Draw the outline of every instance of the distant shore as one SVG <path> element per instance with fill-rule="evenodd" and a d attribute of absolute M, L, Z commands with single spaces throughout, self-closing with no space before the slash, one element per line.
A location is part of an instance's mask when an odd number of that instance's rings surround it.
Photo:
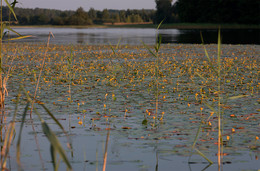
<path fill-rule="evenodd" d="M 157 25 L 150 22 L 146 23 L 107 23 L 100 25 L 87 25 L 83 26 L 75 25 L 15 25 L 11 27 L 15 28 L 25 28 L 44 27 L 67 28 L 157 28 Z M 218 28 L 225 29 L 260 29 L 260 24 L 258 25 L 251 25 L 231 24 L 220 24 L 202 23 L 175 23 L 171 24 L 164 24 L 159 28 L 164 29 L 220 29 Z"/>
<path fill-rule="evenodd" d="M 202 23 L 173 23 L 171 24 L 162 24 L 160 28 L 163 29 L 220 29 L 218 28 L 225 29 L 260 29 L 260 25 L 250 25 L 232 24 L 220 24 Z M 110 27 L 114 27 L 139 28 L 157 28 L 157 25 L 153 24 L 129 24 L 125 25 L 109 25 Z"/>

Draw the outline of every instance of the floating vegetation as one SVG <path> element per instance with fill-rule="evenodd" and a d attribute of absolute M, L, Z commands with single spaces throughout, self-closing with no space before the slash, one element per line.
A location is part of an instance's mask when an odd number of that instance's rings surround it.
<path fill-rule="evenodd" d="M 12 69 L 9 74 L 8 86 L 9 94 L 5 100 L 6 112 L 11 113 L 15 110 L 16 98 L 21 80 L 26 89 L 29 96 L 33 97 L 39 73 L 41 72 L 40 82 L 35 99 L 41 99 L 34 103 L 43 104 L 57 118 L 72 139 L 73 154 L 69 155 L 71 151 L 66 151 L 72 167 L 76 170 L 83 168 L 105 168 L 132 163 L 135 168 L 151 168 L 142 155 L 147 157 L 154 154 L 154 167 L 162 168 L 159 161 L 174 161 L 178 155 L 188 166 L 188 158 L 193 145 L 195 150 L 189 164 L 201 164 L 206 165 L 204 158 L 216 165 L 218 156 L 218 100 L 220 94 L 222 117 L 221 135 L 223 146 L 223 159 L 222 163 L 231 165 L 242 160 L 237 156 L 243 156 L 249 153 L 254 157 L 253 163 L 259 158 L 259 105 L 260 101 L 259 94 L 260 85 L 259 80 L 259 45 L 222 45 L 221 51 L 221 87 L 218 86 L 217 68 L 213 64 L 217 64 L 218 56 L 217 45 L 205 45 L 210 61 L 207 57 L 203 45 L 176 44 L 168 45 L 162 45 L 156 55 L 152 55 L 145 46 L 113 45 L 49 45 L 43 68 L 42 66 L 46 45 L 42 44 L 11 43 L 8 45 L 3 43 L 3 70 L 7 71 L 13 59 Z M 66 134 L 57 131 L 57 126 L 43 108 L 37 108 L 43 119 L 61 140 L 61 144 L 65 144 Z M 17 116 L 17 126 L 22 118 L 25 107 L 27 103 L 25 99 L 20 101 Z M 44 135 L 43 131 L 36 129 L 39 139 L 40 151 L 45 150 L 44 139 L 39 135 Z M 21 164 L 26 163 L 27 155 L 36 155 L 21 148 Z M 42 152 L 45 157 L 43 160 L 47 169 L 52 167 L 51 158 Z M 55 167 L 59 165 L 64 169 L 63 163 L 59 163 L 59 159 L 53 156 L 53 160 L 57 161 Z M 33 118 L 34 126 L 41 125 L 41 120 Z M 23 139 L 34 137 L 27 132 Z M 125 152 L 120 149 L 130 150 L 128 158 Z M 28 120 L 24 122 L 25 127 L 31 124 Z M 10 153 L 12 161 L 15 153 Z M 7 119 L 9 122 L 12 118 L 7 115 Z M 196 136 L 196 145 L 193 143 Z M 200 133 L 196 135 L 199 127 Z M 91 144 L 90 139 L 96 143 Z M 16 58 L 11 58 L 14 53 Z M 21 146 L 27 145 L 21 142 Z M 199 158 L 194 154 L 200 154 Z M 41 168 L 39 162 L 37 167 Z M 104 160 L 107 166 L 103 165 Z"/>

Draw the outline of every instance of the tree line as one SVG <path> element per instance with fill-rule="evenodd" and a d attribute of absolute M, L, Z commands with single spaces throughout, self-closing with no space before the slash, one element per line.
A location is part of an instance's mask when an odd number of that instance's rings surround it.
<path fill-rule="evenodd" d="M 135 23 L 148 22 L 152 22 L 155 14 L 155 10 L 148 10 L 144 9 L 140 10 L 111 10 L 105 9 L 101 11 L 93 9 L 91 7 L 89 11 L 85 11 L 81 6 L 75 11 L 65 11 L 49 9 L 43 9 L 37 8 L 33 9 L 15 8 L 15 12 L 19 22 L 19 25 L 90 25 L 94 24 L 115 23 Z M 3 7 L 3 21 L 10 21 L 9 15 L 9 11 L 7 7 Z M 13 20 L 11 17 L 11 21 Z"/>
<path fill-rule="evenodd" d="M 192 23 L 223 23 L 250 24 L 260 24 L 260 0 L 177 0 L 174 4 L 172 0 L 155 0 L 156 6 L 156 10 L 149 10 L 145 9 L 139 10 L 111 10 L 105 9 L 101 11 L 91 8 L 86 12 L 81 6 L 75 11 L 65 11 L 49 9 L 43 9 L 37 8 L 33 9 L 15 8 L 15 12 L 17 16 L 20 25 L 86 25 L 110 23 L 133 23 L 152 22 L 157 24 L 164 20 L 164 23 L 176 23 L 180 22 L 183 23 L 187 22 Z M 11 16 L 8 7 L 3 7 L 3 21 L 14 20 L 8 16 Z"/>
<path fill-rule="evenodd" d="M 184 22 L 195 23 L 225 23 L 248 24 L 260 24 L 260 0 L 177 0 L 174 4 L 172 0 L 155 0 L 156 4 L 156 9 L 157 7 L 155 18 L 155 23 L 159 23 L 164 19 L 166 23 L 181 22 L 186 23 Z"/>

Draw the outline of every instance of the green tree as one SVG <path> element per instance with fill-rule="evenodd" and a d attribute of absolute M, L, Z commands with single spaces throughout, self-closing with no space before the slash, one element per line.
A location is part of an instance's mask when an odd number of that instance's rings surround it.
<path fill-rule="evenodd" d="M 108 9 L 104 9 L 102 12 L 102 21 L 105 22 L 111 22 L 110 17 L 110 15 Z"/>
<path fill-rule="evenodd" d="M 77 9 L 74 15 L 72 15 L 69 19 L 68 23 L 71 25 L 89 25 L 93 24 L 92 20 L 89 18 L 88 13 L 86 13 L 82 7 L 81 7 Z"/>
<path fill-rule="evenodd" d="M 57 16 L 53 18 L 51 24 L 56 25 L 64 25 L 65 23 L 62 17 L 58 16 Z"/>
<path fill-rule="evenodd" d="M 116 23 L 120 22 L 120 18 L 119 13 L 115 13 L 117 14 L 114 14 L 114 18 L 113 18 L 115 23 Z"/>
<path fill-rule="evenodd" d="M 122 10 L 119 12 L 120 22 L 126 22 L 126 14 L 125 10 Z"/>
<path fill-rule="evenodd" d="M 90 19 L 95 20 L 97 17 L 97 13 L 95 9 L 94 8 L 90 8 L 90 11 L 89 9 L 88 14 Z"/>
<path fill-rule="evenodd" d="M 155 23 L 159 23 L 163 20 L 167 23 L 171 22 L 172 10 L 172 0 L 155 0 L 156 4 L 156 9 L 157 9 L 155 17 Z"/>

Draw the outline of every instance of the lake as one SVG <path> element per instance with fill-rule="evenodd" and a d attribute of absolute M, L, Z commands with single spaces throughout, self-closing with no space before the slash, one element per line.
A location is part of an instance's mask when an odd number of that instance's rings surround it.
<path fill-rule="evenodd" d="M 26 92 L 33 96 L 46 49 L 46 44 L 48 32 L 52 31 L 56 38 L 51 40 L 51 44 L 48 50 L 36 98 L 40 101 L 34 104 L 43 119 L 58 137 L 74 170 L 103 170 L 104 155 L 107 151 L 107 171 L 163 171 L 167 170 L 214 171 L 218 170 L 217 150 L 218 126 L 218 116 L 211 109 L 218 110 L 218 94 L 220 94 L 223 129 L 223 144 L 224 148 L 223 171 L 256 171 L 260 168 L 259 161 L 259 124 L 260 114 L 259 101 L 260 97 L 259 76 L 260 45 L 235 45 L 225 44 L 221 46 L 222 55 L 221 80 L 221 91 L 218 91 L 216 68 L 212 67 L 205 55 L 204 45 L 187 43 L 179 44 L 175 42 L 176 38 L 182 34 L 184 30 L 159 30 L 164 43 L 158 53 L 159 58 L 155 57 L 142 45 L 141 41 L 150 45 L 155 43 L 156 29 L 92 29 L 52 28 L 19 28 L 15 30 L 24 35 L 31 34 L 34 38 L 23 40 L 27 42 L 8 44 L 4 44 L 3 53 L 3 70 L 7 72 L 11 61 L 13 67 L 10 73 L 7 86 L 8 94 L 5 101 L 5 122 L 2 127 L 4 132 L 11 122 L 17 103 L 16 134 L 13 140 L 7 162 L 7 169 L 12 170 L 19 170 L 20 166 L 24 170 L 53 170 L 53 165 L 50 153 L 50 144 L 42 128 L 40 119 L 34 112 L 30 121 L 28 112 L 22 133 L 21 148 L 21 166 L 17 165 L 16 158 L 16 145 L 23 115 L 26 111 Z M 68 133 L 72 150 L 67 149 L 68 138 L 40 104 L 45 105 L 54 115 Z M 217 48 L 216 44 L 205 45 L 212 62 L 216 67 Z M 108 44 L 116 44 L 121 37 L 120 47 L 113 52 Z M 16 99 L 21 83 L 25 88 L 18 103 Z M 209 164 L 201 154 L 192 149 L 194 143 L 196 148 L 214 163 Z M 66 170 L 66 166 L 60 158 L 60 170 Z M 217 32 L 206 30 L 205 35 L 214 33 L 217 39 Z M 194 31 L 185 31 L 191 35 Z M 228 98 L 237 96 L 241 98 Z"/>
<path fill-rule="evenodd" d="M 77 43 L 82 44 L 98 45 L 109 44 L 117 44 L 119 40 L 121 44 L 135 45 L 144 43 L 149 44 L 154 44 L 156 40 L 157 30 L 148 28 L 147 29 L 133 28 L 89 28 L 85 29 L 77 28 L 57 28 L 53 27 L 45 28 L 36 27 L 34 28 L 15 28 L 14 30 L 23 35 L 31 35 L 36 36 L 32 38 L 28 38 L 24 40 L 19 40 L 26 42 L 46 42 L 48 37 L 49 32 L 53 32 L 55 39 L 51 41 L 51 43 L 64 44 L 73 44 Z M 192 43 L 201 44 L 200 32 L 202 32 L 204 39 L 205 43 L 216 43 L 217 41 L 218 30 L 189 30 L 167 29 L 161 29 L 157 32 L 162 35 L 162 43 Z M 222 31 L 222 44 L 260 44 L 260 29 L 251 29 L 247 30 L 243 29 L 226 29 Z"/>

